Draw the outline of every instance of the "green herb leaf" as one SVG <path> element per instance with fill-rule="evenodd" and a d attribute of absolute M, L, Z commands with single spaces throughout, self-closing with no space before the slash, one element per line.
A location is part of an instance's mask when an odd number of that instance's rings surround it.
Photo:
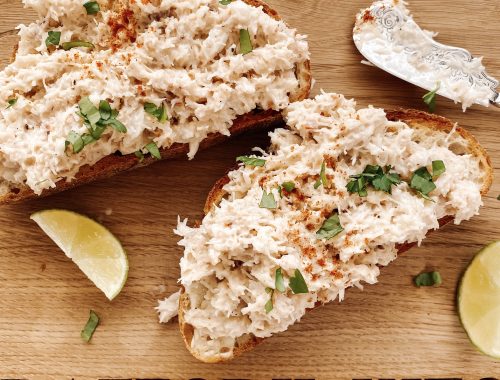
<path fill-rule="evenodd" d="M 429 108 L 429 110 L 432 114 L 435 110 L 436 106 L 436 97 L 437 91 L 439 91 L 441 84 L 442 83 L 438 82 L 435 89 L 425 94 L 422 98 L 425 104 L 427 104 Z"/>
<path fill-rule="evenodd" d="M 97 141 L 92 135 L 88 134 L 84 134 L 83 136 L 82 134 L 82 139 L 84 143 L 84 146 L 86 146 L 96 142 Z"/>
<path fill-rule="evenodd" d="M 296 294 L 301 294 L 308 293 L 309 291 L 306 283 L 304 278 L 301 273 L 297 268 L 294 273 L 295 277 L 290 277 L 289 282 L 290 287 L 293 293 Z"/>
<path fill-rule="evenodd" d="M 273 300 L 274 290 L 270 288 L 266 288 L 266 293 L 270 294 L 270 299 L 267 301 L 265 305 L 265 310 L 267 314 L 273 310 Z"/>
<path fill-rule="evenodd" d="M 85 41 L 72 41 L 70 42 L 65 42 L 61 44 L 61 46 L 63 49 L 67 51 L 74 48 L 81 47 L 92 49 L 96 48 L 95 47 L 92 43 Z"/>
<path fill-rule="evenodd" d="M 425 199 L 432 200 L 429 196 L 429 193 L 436 189 L 436 186 L 432 180 L 432 177 L 425 166 L 415 171 L 410 181 L 410 187 L 415 190 L 422 195 Z"/>
<path fill-rule="evenodd" d="M 392 193 L 391 187 L 392 189 L 392 181 L 384 175 L 380 176 L 378 176 L 373 179 L 372 184 L 375 190 L 383 191 L 390 194 Z"/>
<path fill-rule="evenodd" d="M 80 100 L 79 105 L 80 112 L 83 116 L 90 124 L 90 125 L 94 127 L 101 118 L 101 115 L 98 108 L 92 103 L 89 97 L 85 97 Z"/>
<path fill-rule="evenodd" d="M 275 288 L 280 292 L 285 292 L 285 286 L 281 268 L 277 268 L 279 269 L 276 269 L 275 278 Z"/>
<path fill-rule="evenodd" d="M 18 99 L 16 98 L 11 98 L 7 100 L 8 106 L 5 108 L 8 109 L 12 107 L 17 103 Z"/>
<path fill-rule="evenodd" d="M 240 52 L 243 56 L 253 51 L 253 48 L 249 32 L 247 29 L 240 29 Z"/>
<path fill-rule="evenodd" d="M 103 120 L 108 120 L 111 118 L 112 110 L 110 104 L 106 100 L 102 100 L 101 102 L 100 100 L 99 106 L 100 118 Z"/>
<path fill-rule="evenodd" d="M 52 46 L 57 46 L 60 44 L 61 32 L 59 31 L 49 31 L 48 33 L 48 37 L 46 38 L 45 43 L 47 47 Z"/>
<path fill-rule="evenodd" d="M 428 272 L 419 274 L 419 275 L 414 278 L 414 282 L 417 287 L 426 286 L 438 286 L 442 284 L 442 279 L 440 273 L 436 271 L 432 271 L 434 272 Z"/>
<path fill-rule="evenodd" d="M 266 160 L 260 158 L 254 157 L 244 156 L 240 156 L 236 158 L 237 163 L 238 162 L 242 162 L 247 166 L 262 167 L 266 164 Z"/>
<path fill-rule="evenodd" d="M 91 135 L 93 139 L 98 140 L 100 139 L 103 133 L 106 129 L 106 126 L 104 125 L 99 125 L 92 129 L 91 130 L 90 135 Z"/>
<path fill-rule="evenodd" d="M 336 211 L 323 223 L 322 227 L 318 230 L 316 234 L 319 239 L 324 239 L 329 240 L 336 236 L 344 230 L 340 222 L 339 215 Z"/>
<path fill-rule="evenodd" d="M 157 106 L 153 103 L 145 103 L 144 106 L 144 110 L 148 113 L 156 118 L 159 122 L 164 123 L 168 120 L 168 116 L 166 107 L 164 103 L 162 103 L 160 107 Z"/>
<path fill-rule="evenodd" d="M 91 1 L 84 4 L 83 5 L 86 9 L 87 14 L 90 15 L 95 15 L 100 11 L 100 7 L 98 3 L 95 1 Z"/>
<path fill-rule="evenodd" d="M 283 189 L 289 193 L 293 191 L 295 188 L 296 187 L 294 182 L 290 181 L 286 182 L 285 182 L 281 185 Z"/>
<path fill-rule="evenodd" d="M 259 205 L 260 208 L 272 209 L 276 209 L 277 208 L 277 204 L 273 194 L 271 190 L 268 194 L 264 189 L 261 201 Z"/>
<path fill-rule="evenodd" d="M 66 139 L 66 145 L 72 145 L 74 153 L 78 153 L 83 149 L 85 145 L 83 140 L 81 136 L 72 130 L 68 135 Z"/>
<path fill-rule="evenodd" d="M 138 150 L 140 151 L 137 151 L 134 153 L 137 158 L 138 158 L 139 162 L 142 162 L 144 159 L 145 158 L 143 153 L 141 152 L 143 151 Z"/>
<path fill-rule="evenodd" d="M 84 328 L 81 332 L 81 337 L 84 341 L 88 343 L 91 339 L 96 329 L 99 324 L 100 320 L 99 316 L 92 310 L 90 310 L 90 313 L 89 318 Z"/>
<path fill-rule="evenodd" d="M 234 0 L 221 0 L 218 2 L 222 5 L 228 5 Z"/>
<path fill-rule="evenodd" d="M 432 169 L 433 173 L 432 174 L 433 178 L 436 178 L 440 176 L 447 171 L 444 163 L 442 160 L 437 160 L 432 162 Z"/>
<path fill-rule="evenodd" d="M 401 180 L 398 174 L 390 171 L 393 167 L 389 166 L 385 166 L 385 171 L 378 165 L 367 165 L 362 173 L 351 176 L 352 180 L 347 185 L 348 192 L 353 193 L 358 193 L 361 197 L 367 196 L 367 189 L 368 185 L 373 186 L 375 190 L 383 191 L 392 194 L 392 185 L 397 185 L 401 183 Z"/>
<path fill-rule="evenodd" d="M 151 142 L 145 146 L 145 149 L 155 158 L 159 160 L 161 160 L 161 154 L 158 147 L 155 142 Z"/>
<path fill-rule="evenodd" d="M 127 131 L 126 127 L 118 120 L 114 118 L 110 118 L 112 119 L 101 121 L 100 123 L 101 125 L 106 126 L 110 125 L 116 130 L 119 132 L 124 133 L 128 132 Z"/>
<path fill-rule="evenodd" d="M 325 161 L 322 162 L 320 173 L 320 177 L 316 182 L 314 186 L 315 189 L 319 188 L 322 184 L 324 188 L 325 188 L 329 187 L 329 183 L 326 174 L 326 165 Z"/>

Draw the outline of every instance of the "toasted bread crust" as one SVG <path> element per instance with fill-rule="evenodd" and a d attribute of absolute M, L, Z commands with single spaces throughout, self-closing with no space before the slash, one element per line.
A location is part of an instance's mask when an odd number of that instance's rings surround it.
<path fill-rule="evenodd" d="M 98 180 L 107 178 L 122 172 L 150 165 L 158 161 L 154 158 L 149 156 L 141 162 L 134 154 L 124 155 L 115 155 L 105 157 L 92 166 L 83 166 L 71 182 L 64 180 L 59 181 L 54 188 L 44 190 L 41 195 L 37 195 L 27 186 L 12 189 L 8 194 L 0 197 L 0 205 L 25 201 L 29 199 L 43 197 L 86 184 Z M 284 123 L 280 112 L 271 110 L 265 111 L 255 110 L 235 119 L 230 130 L 232 136 L 226 136 L 219 134 L 211 134 L 201 142 L 199 149 L 202 150 L 227 140 L 231 137 L 253 130 L 270 129 Z M 305 100 L 309 95 L 312 84 L 312 76 L 310 66 L 310 60 L 296 66 L 296 73 L 299 83 L 299 87 L 296 92 L 290 95 L 290 102 Z M 189 145 L 176 143 L 171 146 L 160 150 L 162 160 L 176 158 L 187 154 L 189 150 Z M 262 6 L 264 12 L 275 19 L 280 20 L 278 13 L 261 0 L 242 0 L 248 4 L 257 7 Z M 13 59 L 14 61 L 17 50 L 17 45 L 14 50 Z"/>
<path fill-rule="evenodd" d="M 417 110 L 409 109 L 397 109 L 395 110 L 386 110 L 388 120 L 393 121 L 402 121 L 414 128 L 424 128 L 449 132 L 454 128 L 469 144 L 469 153 L 479 158 L 483 167 L 484 171 L 483 185 L 481 189 L 481 194 L 486 195 L 492 183 L 493 177 L 493 168 L 488 154 L 471 133 L 457 126 L 453 122 L 446 118 Z M 252 335 L 247 335 L 246 344 L 234 347 L 233 356 L 229 358 L 212 357 L 207 359 L 191 348 L 191 344 L 194 328 L 185 321 L 184 312 L 189 306 L 189 299 L 182 289 L 179 305 L 179 324 L 186 346 L 193 356 L 202 361 L 209 363 L 214 363 L 227 361 L 239 356 L 266 340 Z M 227 195 L 223 188 L 229 181 L 229 177 L 226 175 L 217 181 L 209 193 L 204 208 L 204 213 L 207 214 Z M 397 246 L 399 254 L 404 253 L 416 245 L 416 243 L 405 243 Z M 439 224 L 440 228 L 454 220 L 454 216 L 445 216 L 439 220 Z M 323 304 L 315 304 L 315 308 Z"/>

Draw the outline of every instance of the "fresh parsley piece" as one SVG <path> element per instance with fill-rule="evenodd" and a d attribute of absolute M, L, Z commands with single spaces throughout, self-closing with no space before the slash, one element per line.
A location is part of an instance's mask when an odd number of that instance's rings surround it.
<path fill-rule="evenodd" d="M 435 111 L 436 105 L 436 95 L 439 90 L 441 86 L 441 82 L 438 82 L 435 89 L 425 94 L 422 98 L 425 104 L 427 104 L 430 112 L 432 113 Z"/>
<path fill-rule="evenodd" d="M 327 219 L 325 221 L 321 227 L 316 234 L 319 239 L 324 239 L 329 240 L 336 236 L 344 230 L 340 222 L 339 216 L 340 215 L 336 212 Z"/>
<path fill-rule="evenodd" d="M 283 277 L 282 270 L 283 269 L 279 268 L 277 270 L 276 268 L 275 279 L 275 289 L 282 293 L 286 291 Z"/>
<path fill-rule="evenodd" d="M 296 294 L 304 294 L 309 292 L 307 285 L 303 276 L 297 268 L 294 273 L 294 277 L 290 277 L 289 282 L 290 287 L 293 293 Z"/>
<path fill-rule="evenodd" d="M 90 313 L 89 318 L 84 328 L 81 332 L 81 337 L 84 341 L 88 343 L 91 339 L 96 329 L 99 324 L 100 320 L 99 316 L 92 310 L 90 310 Z"/>
<path fill-rule="evenodd" d="M 11 98 L 7 100 L 8 106 L 5 108 L 8 109 L 12 107 L 17 103 L 18 99 L 16 98 Z"/>
<path fill-rule="evenodd" d="M 100 119 L 104 120 L 105 121 L 110 119 L 112 114 L 112 110 L 110 104 L 106 100 L 102 100 L 101 102 L 100 100 L 99 107 Z"/>
<path fill-rule="evenodd" d="M 270 298 L 269 299 L 266 303 L 265 306 L 265 310 L 267 314 L 273 310 L 273 300 L 274 290 L 270 288 L 267 288 L 265 289 L 266 293 L 270 294 Z"/>
<path fill-rule="evenodd" d="M 65 50 L 67 51 L 73 49 L 73 48 L 82 47 L 92 49 L 96 48 L 95 47 L 91 42 L 83 41 L 73 41 L 69 42 L 65 42 L 61 44 L 61 47 Z"/>
<path fill-rule="evenodd" d="M 289 193 L 293 191 L 296 187 L 294 182 L 290 181 L 282 183 L 281 187 L 287 191 Z"/>
<path fill-rule="evenodd" d="M 84 134 L 83 136 L 82 134 L 82 139 L 84 143 L 84 146 L 86 146 L 96 142 L 97 141 L 92 135 L 88 134 Z"/>
<path fill-rule="evenodd" d="M 88 121 L 88 122 L 93 128 L 101 119 L 101 115 L 99 110 L 91 101 L 89 97 L 85 97 L 80 100 L 79 104 L 80 114 L 84 116 L 84 121 Z"/>
<path fill-rule="evenodd" d="M 433 173 L 432 174 L 433 178 L 437 178 L 447 171 L 444 163 L 442 160 L 437 160 L 432 162 L 432 169 Z"/>
<path fill-rule="evenodd" d="M 276 209 L 277 208 L 277 204 L 273 194 L 271 190 L 268 194 L 264 189 L 261 201 L 259 205 L 260 208 L 272 209 Z"/>
<path fill-rule="evenodd" d="M 249 31 L 246 29 L 240 29 L 240 54 L 245 55 L 253 51 L 253 48 Z"/>
<path fill-rule="evenodd" d="M 84 141 L 80 135 L 73 131 L 71 131 L 68 135 L 66 139 L 66 146 L 71 145 L 72 145 L 73 149 L 74 154 L 81 152 L 83 149 L 85 145 Z"/>
<path fill-rule="evenodd" d="M 98 123 L 103 126 L 107 126 L 109 125 L 113 128 L 119 132 L 124 133 L 128 132 L 127 131 L 126 127 L 118 120 L 114 118 L 112 118 L 108 120 L 102 120 Z"/>
<path fill-rule="evenodd" d="M 137 158 L 138 158 L 139 162 L 140 162 L 144 161 L 144 157 L 145 159 L 143 152 L 140 150 L 139 150 L 134 153 Z"/>
<path fill-rule="evenodd" d="M 376 190 L 383 191 L 392 194 L 392 185 L 397 185 L 402 182 L 398 174 L 390 171 L 393 167 L 389 166 L 383 168 L 378 165 L 367 165 L 362 173 L 351 176 L 352 180 L 346 186 L 349 193 L 358 193 L 359 196 L 363 197 L 367 196 L 367 188 L 369 184 Z"/>
<path fill-rule="evenodd" d="M 416 170 L 411 178 L 410 183 L 410 187 L 418 192 L 423 198 L 428 200 L 433 201 L 431 197 L 429 197 L 429 193 L 436 189 L 436 184 L 432 181 L 433 176 L 427 169 L 425 166 L 421 168 Z M 442 161 L 433 161 L 432 166 L 436 171 L 436 173 L 440 175 L 444 173 L 446 170 Z"/>
<path fill-rule="evenodd" d="M 266 161 L 266 160 L 260 158 L 254 157 L 244 156 L 240 156 L 236 158 L 236 161 L 244 163 L 247 166 L 262 167 L 265 165 Z"/>
<path fill-rule="evenodd" d="M 88 16 L 89 15 L 95 15 L 100 11 L 100 7 L 98 3 L 95 1 L 90 1 L 82 5 L 85 7 Z"/>
<path fill-rule="evenodd" d="M 153 103 L 145 103 L 144 106 L 144 110 L 148 113 L 156 118 L 159 122 L 164 123 L 168 120 L 168 116 L 166 107 L 164 103 L 162 103 L 160 107 L 157 106 Z"/>
<path fill-rule="evenodd" d="M 442 279 L 440 273 L 436 271 L 432 271 L 434 272 L 428 272 L 419 274 L 419 275 L 414 278 L 414 282 L 417 287 L 426 286 L 438 286 L 442 284 Z"/>
<path fill-rule="evenodd" d="M 155 142 L 151 142 L 145 146 L 145 149 L 155 158 L 159 160 L 161 160 L 161 154 L 158 147 Z"/>
<path fill-rule="evenodd" d="M 230 5 L 228 4 L 232 3 L 233 0 L 221 0 L 218 2 L 222 5 Z"/>
<path fill-rule="evenodd" d="M 318 189 L 322 184 L 324 188 L 325 188 L 329 187 L 329 183 L 327 178 L 326 175 L 326 163 L 327 162 L 323 161 L 320 171 L 320 177 L 316 182 L 314 186 L 315 189 Z"/>
<path fill-rule="evenodd" d="M 46 38 L 45 43 L 47 47 L 52 46 L 57 46 L 60 44 L 61 32 L 59 31 L 49 31 L 48 33 L 48 37 Z"/>

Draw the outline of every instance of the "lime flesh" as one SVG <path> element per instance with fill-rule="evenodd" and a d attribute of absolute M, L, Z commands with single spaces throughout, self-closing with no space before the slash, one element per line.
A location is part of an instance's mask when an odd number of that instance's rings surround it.
<path fill-rule="evenodd" d="M 47 210 L 34 213 L 31 217 L 68 257 L 72 259 L 80 269 L 106 296 L 110 301 L 118 295 L 125 284 L 128 274 L 128 262 L 126 253 L 117 238 L 108 230 L 100 224 L 85 216 L 67 210 Z"/>
<path fill-rule="evenodd" d="M 500 240 L 485 247 L 477 254 L 468 267 L 462 278 L 458 295 L 458 309 L 461 321 L 472 343 L 481 351 L 487 355 L 500 359 Z"/>

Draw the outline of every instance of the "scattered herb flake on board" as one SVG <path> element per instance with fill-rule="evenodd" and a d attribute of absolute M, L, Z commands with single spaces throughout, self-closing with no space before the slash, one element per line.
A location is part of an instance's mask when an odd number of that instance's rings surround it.
<path fill-rule="evenodd" d="M 271 190 L 268 194 L 265 190 L 263 190 L 263 194 L 259 206 L 261 208 L 271 209 L 275 209 L 277 208 L 277 204 L 273 194 Z"/>
<path fill-rule="evenodd" d="M 100 11 L 100 7 L 98 3 L 95 1 L 90 1 L 83 4 L 83 5 L 85 8 L 88 15 L 95 15 Z"/>
<path fill-rule="evenodd" d="M 99 316 L 92 310 L 90 310 L 90 313 L 89 318 L 84 328 L 81 332 L 81 336 L 84 341 L 88 343 L 91 339 L 96 329 L 99 324 L 100 320 Z"/>
<path fill-rule="evenodd" d="M 61 32 L 59 31 L 48 31 L 48 36 L 45 41 L 45 43 L 47 47 L 52 46 L 57 46 L 60 44 Z"/>
<path fill-rule="evenodd" d="M 500 201 L 500 195 L 498 196 L 497 197 L 496 199 Z"/>
<path fill-rule="evenodd" d="M 293 293 L 296 294 L 304 294 L 309 292 L 307 285 L 304 278 L 301 273 L 298 269 L 296 269 L 294 275 L 294 277 L 290 277 L 289 281 L 290 289 L 291 287 Z"/>
<path fill-rule="evenodd" d="M 344 230 L 340 222 L 339 215 L 338 213 L 334 213 L 326 220 L 316 234 L 319 239 L 324 239 L 329 240 L 336 236 Z"/>
<path fill-rule="evenodd" d="M 91 42 L 85 41 L 72 41 L 70 42 L 65 42 L 61 44 L 61 47 L 65 50 L 67 51 L 74 48 L 81 47 L 92 49 L 96 48 L 95 47 Z"/>
<path fill-rule="evenodd" d="M 422 98 L 425 104 L 427 104 L 430 112 L 432 113 L 435 111 L 436 105 L 436 99 L 437 91 L 439 91 L 441 84 L 442 83 L 438 82 L 435 89 L 425 94 Z"/>
<path fill-rule="evenodd" d="M 158 160 L 161 160 L 161 154 L 157 145 L 155 142 L 151 142 L 145 146 L 145 148 L 152 156 Z"/>
<path fill-rule="evenodd" d="M 279 267 L 277 270 L 276 268 L 275 279 L 275 289 L 282 293 L 285 292 L 285 288 L 283 276 L 281 267 L 280 269 Z"/>
<path fill-rule="evenodd" d="M 240 156 L 236 158 L 236 161 L 244 163 L 247 166 L 262 167 L 265 165 L 266 161 L 266 160 L 260 158 L 254 157 L 244 156 Z"/>
<path fill-rule="evenodd" d="M 240 54 L 245 55 L 253 51 L 253 48 L 249 31 L 246 29 L 240 29 Z"/>
<path fill-rule="evenodd" d="M 428 272 L 422 273 L 417 276 L 414 278 L 414 282 L 417 287 L 428 286 L 438 286 L 442 284 L 442 279 L 440 273 L 436 271 L 432 271 L 434 272 Z"/>

